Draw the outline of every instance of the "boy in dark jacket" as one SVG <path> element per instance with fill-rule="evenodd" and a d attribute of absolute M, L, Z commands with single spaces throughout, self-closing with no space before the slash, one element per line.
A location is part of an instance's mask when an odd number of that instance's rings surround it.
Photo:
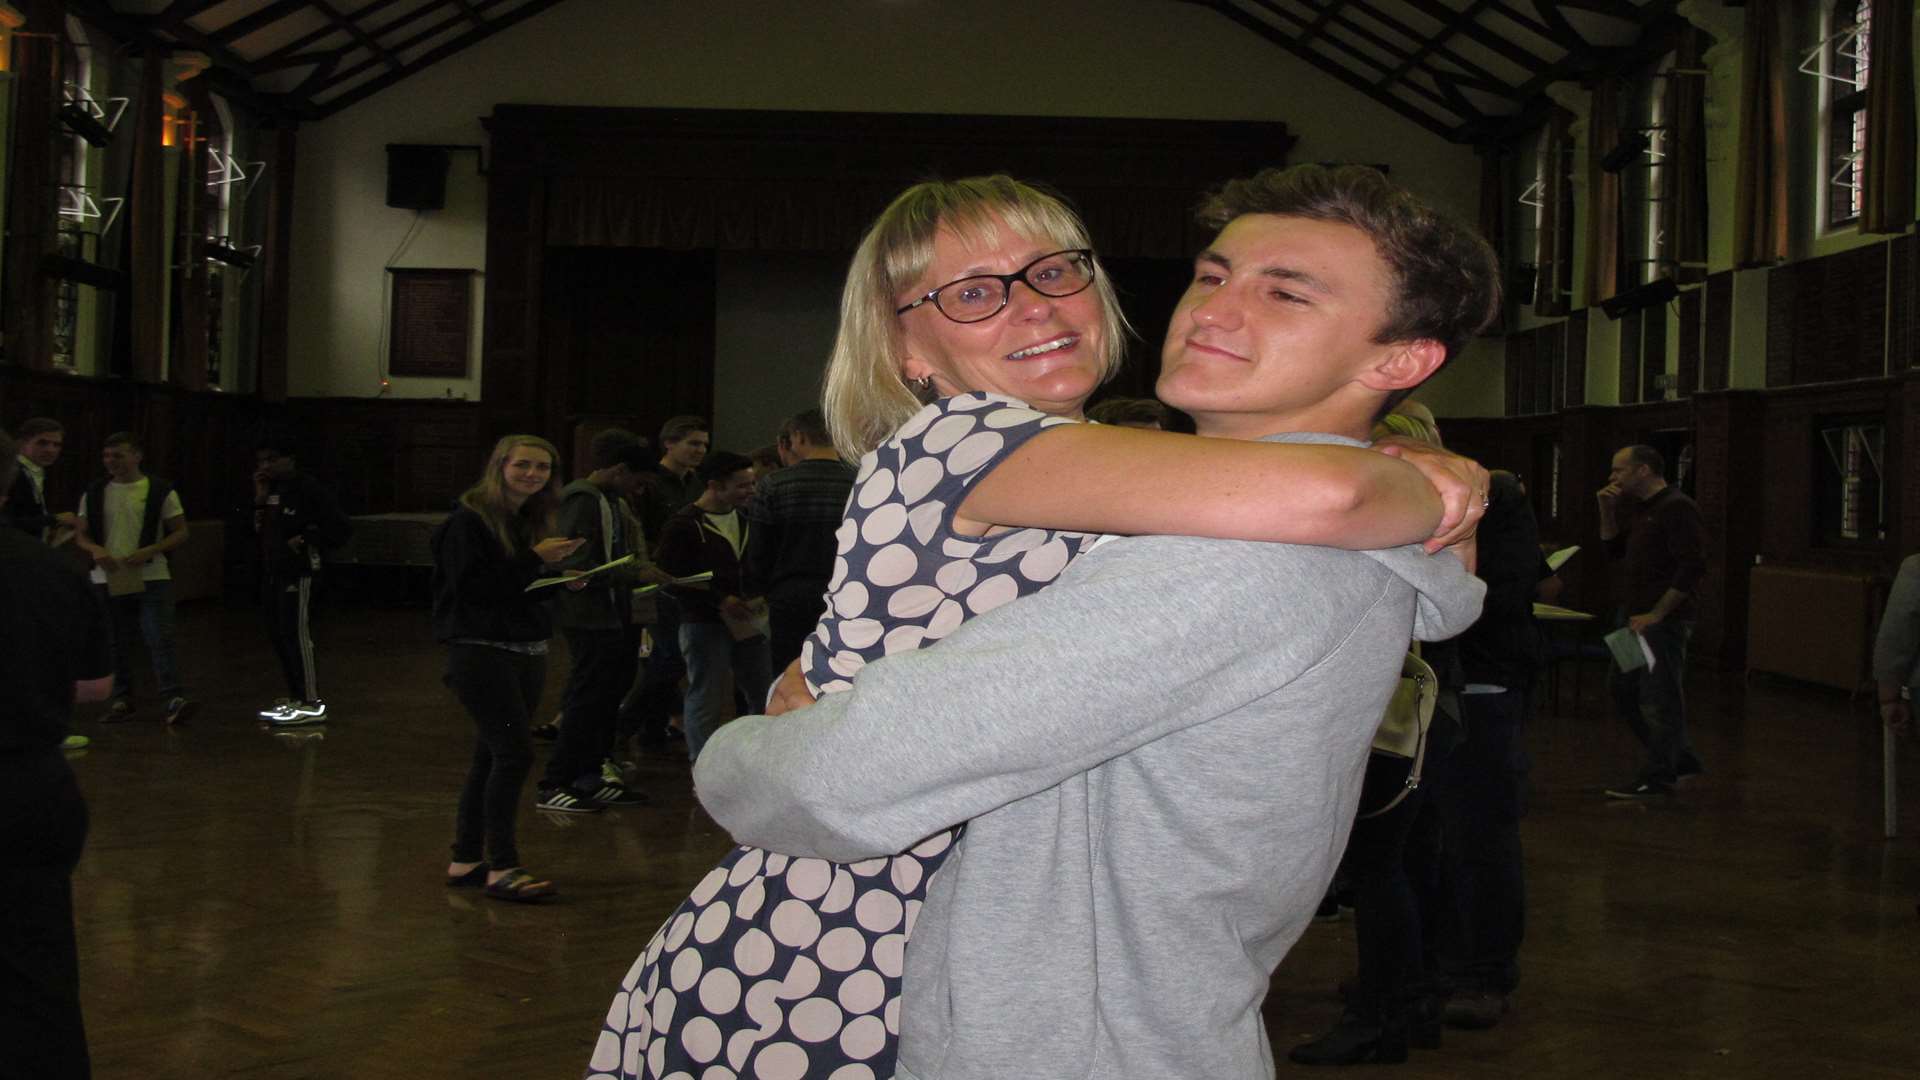
<path fill-rule="evenodd" d="M 678 640 L 689 670 L 684 722 L 689 758 L 695 760 L 729 698 L 728 680 L 756 706 L 764 702 L 771 678 L 765 602 L 758 584 L 751 580 L 745 553 L 753 539 L 748 521 L 738 510 L 753 494 L 755 479 L 750 459 L 725 451 L 709 454 L 698 470 L 706 486 L 700 496 L 669 519 L 661 538 L 657 561 L 661 569 L 678 578 L 709 571 L 713 579 L 697 586 L 672 589 L 683 611 Z"/>
<path fill-rule="evenodd" d="M 564 724 L 540 786 L 539 806 L 551 810 L 585 813 L 602 805 L 623 806 L 645 803 L 642 793 L 629 787 L 616 769 L 606 769 L 613 748 L 617 709 L 638 672 L 640 635 L 644 620 L 635 618 L 633 590 L 647 584 L 664 584 L 669 578 L 648 561 L 646 535 L 628 503 L 652 471 L 651 454 L 637 435 L 616 427 L 597 434 L 590 445 L 591 474 L 563 488 L 557 526 L 560 535 L 585 541 L 576 552 L 555 565 L 558 571 L 585 571 L 630 555 L 635 561 L 595 576 L 578 588 L 554 589 L 551 611 L 568 642 L 571 666 L 563 703 Z"/>
<path fill-rule="evenodd" d="M 288 696 L 259 712 L 260 717 L 276 728 L 325 723 L 328 711 L 319 694 L 310 625 L 313 582 L 321 564 L 321 550 L 342 545 L 351 531 L 351 524 L 330 492 L 311 476 L 297 471 L 294 449 L 289 441 L 268 438 L 257 445 L 252 520 L 256 536 L 260 586 L 268 634 L 286 680 Z"/>

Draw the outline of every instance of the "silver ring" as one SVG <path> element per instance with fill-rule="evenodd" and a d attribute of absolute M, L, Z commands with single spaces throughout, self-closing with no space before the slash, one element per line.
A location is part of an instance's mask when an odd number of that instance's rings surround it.
<path fill-rule="evenodd" d="M 1484 511 L 1490 508 L 1490 492 L 1482 492 L 1481 508 Z"/>

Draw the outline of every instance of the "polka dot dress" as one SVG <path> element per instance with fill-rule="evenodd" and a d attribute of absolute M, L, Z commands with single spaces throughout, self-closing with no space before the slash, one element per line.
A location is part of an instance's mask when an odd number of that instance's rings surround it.
<path fill-rule="evenodd" d="M 609 1010 L 586 1075 L 594 1080 L 886 1080 L 894 1075 L 904 949 L 932 876 L 959 833 L 936 834 L 900 855 L 843 865 L 738 847 L 705 877 L 634 962 Z M 1050 584 L 1093 536 L 1040 529 L 1018 529 L 983 538 L 954 534 L 952 516 L 974 482 L 1029 438 L 1048 427 L 1073 421 L 1040 413 L 1004 395 L 968 394 L 929 404 L 862 462 L 842 525 L 825 615 L 802 649 L 801 666 L 815 694 L 846 690 L 865 662 L 938 641 L 967 619 Z"/>

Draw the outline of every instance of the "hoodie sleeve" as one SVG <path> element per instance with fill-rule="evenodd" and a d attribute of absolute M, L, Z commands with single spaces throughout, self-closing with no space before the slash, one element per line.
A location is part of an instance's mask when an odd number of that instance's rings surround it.
<path fill-rule="evenodd" d="M 1873 675 L 1877 682 L 1910 685 L 1914 680 L 1914 673 L 1920 657 L 1920 554 L 1904 559 L 1894 581 L 1876 637 L 1873 655 Z"/>
<path fill-rule="evenodd" d="M 1397 593 L 1388 574 L 1354 571 L 1348 553 L 1186 538 L 1144 537 L 1110 542 L 1080 557 L 1051 587 L 966 622 L 938 645 L 886 657 L 864 667 L 853 688 L 778 718 L 744 717 L 720 729 L 703 749 L 694 772 L 699 795 L 711 815 L 739 841 L 789 853 L 846 861 L 899 852 L 937 830 L 1047 789 L 1153 740 L 1227 714 L 1288 684 L 1348 644 L 1360 619 Z M 1377 654 L 1384 703 L 1404 641 L 1359 645 Z"/>

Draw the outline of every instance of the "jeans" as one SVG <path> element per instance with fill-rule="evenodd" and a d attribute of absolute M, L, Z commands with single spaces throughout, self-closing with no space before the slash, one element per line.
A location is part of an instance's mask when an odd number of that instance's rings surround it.
<path fill-rule="evenodd" d="M 88 811 L 69 765 L 56 748 L 38 752 L 0 754 L 0 836 L 10 853 L 0 868 L 0 1006 L 0 1077 L 39 1080 L 85 1080 L 91 1073 L 83 1022 L 70 878 L 83 849 L 88 827 Z"/>
<path fill-rule="evenodd" d="M 1443 837 L 1439 895 L 1450 910 L 1439 922 L 1438 958 L 1453 990 L 1510 994 L 1519 981 L 1518 954 L 1525 932 L 1525 889 L 1520 824 L 1524 815 L 1528 760 L 1523 738 L 1530 697 L 1525 689 L 1510 689 L 1500 694 L 1462 694 L 1467 731 L 1465 740 L 1436 768 L 1430 797 L 1439 813 Z"/>
<path fill-rule="evenodd" d="M 753 702 L 765 702 L 771 679 L 768 641 L 763 635 L 736 642 L 724 623 L 687 623 L 680 625 L 680 645 L 687 664 L 689 681 L 684 714 L 685 735 L 690 760 L 697 760 L 700 749 L 720 721 L 721 712 L 730 704 L 734 688 Z"/>
<path fill-rule="evenodd" d="M 114 675 L 113 696 L 117 699 L 130 698 L 132 690 L 132 646 L 136 636 L 144 640 L 160 697 L 166 699 L 182 694 L 174 642 L 174 609 L 170 580 L 145 581 L 143 592 L 117 597 L 111 596 L 104 585 L 96 587 L 111 616 Z"/>
<path fill-rule="evenodd" d="M 1670 619 L 1649 627 L 1642 636 L 1654 655 L 1654 666 L 1624 673 L 1616 671 L 1610 676 L 1617 710 L 1646 748 L 1646 761 L 1637 779 L 1670 786 L 1676 779 L 1678 765 L 1684 760 L 1696 758 L 1688 736 L 1683 687 L 1692 623 Z"/>
<path fill-rule="evenodd" d="M 568 786 L 590 791 L 600 787 L 600 765 L 613 751 L 616 717 L 623 695 L 633 683 L 638 667 L 639 627 L 615 629 L 563 629 L 571 656 L 571 666 L 563 700 L 564 720 L 557 745 L 542 778 L 543 787 Z"/>
<path fill-rule="evenodd" d="M 478 645 L 450 644 L 445 682 L 472 717 L 476 732 L 472 763 L 459 800 L 452 859 L 460 863 L 485 861 L 494 869 L 510 869 L 520 865 L 515 834 L 519 799 L 534 763 L 529 725 L 543 689 L 546 658 Z"/>

